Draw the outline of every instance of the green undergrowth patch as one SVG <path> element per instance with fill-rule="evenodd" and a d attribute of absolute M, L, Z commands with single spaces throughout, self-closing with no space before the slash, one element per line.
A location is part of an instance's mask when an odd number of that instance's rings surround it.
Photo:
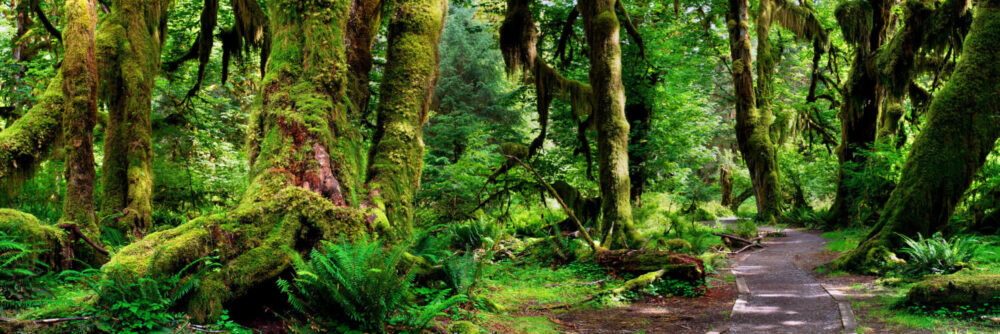
<path fill-rule="evenodd" d="M 827 243 L 825 249 L 830 251 L 839 252 L 844 252 L 856 248 L 868 233 L 867 229 L 857 228 L 849 228 L 826 232 L 822 234 L 822 238 L 830 239 Z"/>
<path fill-rule="evenodd" d="M 608 278 L 602 269 L 592 264 L 576 262 L 561 266 L 548 266 L 532 263 L 521 266 L 516 266 L 508 261 L 503 261 L 487 268 L 484 276 L 479 295 L 498 303 L 508 309 L 523 309 L 541 306 L 560 305 L 582 300 L 595 295 L 607 285 L 620 285 L 622 280 L 614 279 L 609 279 L 600 284 L 585 284 Z"/>
<path fill-rule="evenodd" d="M 992 333 L 998 330 L 977 317 L 961 316 L 949 310 L 920 308 L 904 305 L 900 302 L 905 298 L 905 293 L 910 285 L 906 284 L 898 287 L 890 293 L 865 299 L 856 299 L 852 301 L 852 307 L 856 312 L 861 309 L 862 313 L 858 318 L 860 328 L 858 332 L 869 332 L 864 329 L 876 326 L 875 322 L 879 323 L 877 327 L 885 327 L 890 332 L 905 332 L 924 331 L 936 333 Z"/>

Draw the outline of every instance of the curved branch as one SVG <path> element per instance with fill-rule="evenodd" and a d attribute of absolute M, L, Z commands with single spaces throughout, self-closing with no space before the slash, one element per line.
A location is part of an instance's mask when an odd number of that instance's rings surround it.
<path fill-rule="evenodd" d="M 40 0 L 32 0 L 31 5 L 31 9 L 36 15 L 39 20 L 47 31 L 51 34 L 62 44 L 62 34 L 49 20 L 44 12 L 40 6 Z"/>

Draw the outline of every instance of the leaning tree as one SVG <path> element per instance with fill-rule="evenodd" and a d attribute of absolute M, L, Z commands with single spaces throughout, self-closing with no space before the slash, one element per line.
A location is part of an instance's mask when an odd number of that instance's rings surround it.
<path fill-rule="evenodd" d="M 982 166 L 1000 134 L 1000 83 L 996 80 L 1000 75 L 1000 64 L 994 58 L 1000 51 L 1000 0 L 984 0 L 973 9 L 974 20 L 962 47 L 963 52 L 950 78 L 931 103 L 923 129 L 915 140 L 903 168 L 899 182 L 884 206 L 882 215 L 873 230 L 859 246 L 834 262 L 834 267 L 847 270 L 856 270 L 880 265 L 888 254 L 901 244 L 899 235 L 914 237 L 918 234 L 926 235 L 944 229 L 975 175 Z M 962 14 L 963 10 L 951 13 Z M 967 5 L 958 8 L 968 9 Z"/>

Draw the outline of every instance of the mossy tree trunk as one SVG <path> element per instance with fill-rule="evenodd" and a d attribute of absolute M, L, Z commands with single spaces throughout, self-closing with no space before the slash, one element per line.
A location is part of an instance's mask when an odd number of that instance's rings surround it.
<path fill-rule="evenodd" d="M 103 201 L 100 212 L 105 215 L 123 213 L 122 217 L 112 220 L 111 227 L 140 237 L 151 227 L 152 165 L 151 114 L 152 91 L 161 63 L 160 55 L 165 36 L 167 11 L 170 0 L 115 0 L 112 5 L 111 12 L 102 21 L 96 35 L 97 54 L 101 78 L 101 95 L 108 105 L 108 123 L 106 128 L 102 171 Z"/>
<path fill-rule="evenodd" d="M 775 149 L 769 137 L 769 125 L 757 108 L 752 72 L 751 48 L 746 0 L 730 0 L 727 15 L 727 27 L 729 31 L 729 41 L 732 59 L 732 71 L 735 94 L 737 98 L 736 109 L 736 132 L 738 145 L 742 155 L 750 170 L 753 192 L 757 202 L 758 213 L 761 218 L 769 220 L 775 218 L 780 211 L 780 190 L 777 186 L 778 179 Z"/>
<path fill-rule="evenodd" d="M 615 0 L 581 0 L 577 5 L 584 23 L 589 49 L 589 56 L 591 63 L 589 75 L 593 94 L 593 111 L 596 117 L 597 127 L 599 177 L 601 193 L 603 226 L 612 226 L 613 232 L 604 245 L 609 248 L 626 247 L 639 247 L 642 238 L 635 229 L 632 220 L 628 158 L 628 143 L 629 125 L 624 112 L 625 98 L 621 75 L 621 50 L 619 36 L 619 23 L 615 10 Z"/>
<path fill-rule="evenodd" d="M 777 158 L 777 148 L 770 131 L 774 117 L 772 109 L 774 94 L 775 51 L 769 36 L 775 4 L 770 0 L 762 0 L 759 5 L 755 26 L 757 37 L 757 55 L 756 64 L 758 76 L 754 93 L 756 111 L 750 113 L 744 112 L 742 118 L 737 107 L 737 136 L 743 156 L 751 172 L 753 186 L 755 191 L 759 218 L 764 221 L 770 222 L 780 216 L 782 211 L 781 183 Z M 750 59 L 747 58 L 745 65 L 750 65 Z M 740 141 L 741 133 L 746 139 Z"/>
<path fill-rule="evenodd" d="M 913 237 L 920 233 L 926 236 L 945 227 L 971 181 L 993 148 L 1000 133 L 1000 106 L 1000 63 L 995 61 L 995 55 L 1000 54 L 1000 0 L 984 0 L 976 8 L 973 24 L 963 46 L 963 53 L 951 77 L 931 103 L 924 129 L 917 137 L 904 165 L 900 181 L 888 199 L 878 223 L 866 239 L 859 246 L 836 261 L 834 267 L 847 270 L 854 270 L 877 265 L 881 259 L 875 258 L 879 249 L 894 250 L 900 243 L 897 234 Z"/>
<path fill-rule="evenodd" d="M 875 65 L 875 53 L 885 43 L 887 32 L 891 23 L 891 9 L 894 1 L 882 0 L 858 0 L 844 3 L 837 7 L 836 15 L 847 42 L 855 46 L 855 53 L 848 79 L 842 91 L 843 103 L 838 114 L 841 122 L 840 146 L 836 149 L 840 166 L 836 196 L 830 210 L 832 223 L 841 226 L 849 224 L 859 197 L 855 195 L 859 189 L 852 189 L 845 172 L 845 163 L 852 162 L 864 165 L 865 158 L 857 151 L 870 148 L 876 137 L 878 120 L 886 93 L 885 85 L 879 80 L 878 71 Z"/>
<path fill-rule="evenodd" d="M 412 197 L 421 162 L 420 128 L 433 88 L 436 67 L 437 44 L 446 11 L 445 0 L 412 0 L 396 2 L 390 22 L 389 50 L 382 94 L 384 98 L 379 107 L 380 139 L 372 144 L 371 161 L 366 163 L 365 141 L 358 130 L 357 109 L 351 108 L 348 59 L 345 41 L 350 14 L 351 0 L 336 0 L 304 2 L 288 0 L 268 2 L 272 48 L 258 101 L 250 120 L 248 141 L 251 184 L 239 205 L 229 213 L 200 218 L 166 231 L 155 233 L 119 251 L 103 269 L 107 277 L 124 280 L 170 275 L 196 259 L 216 252 L 223 267 L 203 278 L 200 286 L 188 300 L 187 310 L 197 322 L 218 318 L 226 302 L 247 294 L 254 287 L 271 282 L 291 267 L 288 248 L 305 254 L 321 240 L 349 240 L 362 234 L 408 229 Z"/>
<path fill-rule="evenodd" d="M 399 2 L 389 27 L 389 44 L 386 57 L 391 60 L 385 71 L 385 77 L 392 79 L 383 81 L 377 113 L 376 131 L 371 148 L 367 184 L 370 191 L 369 199 L 380 198 L 382 203 L 372 203 L 385 212 L 385 216 L 399 237 L 410 234 L 414 211 L 413 205 L 423 166 L 424 144 L 422 140 L 422 126 L 426 120 L 438 74 L 438 44 L 447 8 L 447 0 Z"/>
<path fill-rule="evenodd" d="M 66 100 L 62 123 L 64 144 L 66 155 L 66 193 L 63 204 L 61 222 L 74 224 L 92 240 L 100 240 L 96 237 L 100 233 L 95 214 L 94 193 L 94 185 L 96 177 L 93 147 L 93 132 L 97 116 L 97 99 L 98 81 L 94 42 L 94 33 L 97 21 L 95 4 L 93 0 L 70 0 L 65 3 L 67 23 L 63 31 L 65 53 L 61 67 L 64 79 L 62 88 Z M 94 260 L 96 253 L 89 249 L 80 256 L 86 260 Z M 85 245 L 77 249 L 87 249 Z"/>

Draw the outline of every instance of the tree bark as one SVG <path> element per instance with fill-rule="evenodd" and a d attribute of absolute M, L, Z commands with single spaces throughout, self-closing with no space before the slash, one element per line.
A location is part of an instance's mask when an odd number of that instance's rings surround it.
<path fill-rule="evenodd" d="M 105 215 L 124 213 L 122 217 L 113 221 L 110 227 L 141 237 L 151 226 L 153 177 L 151 167 L 153 157 L 151 135 L 151 114 L 152 90 L 160 68 L 161 50 L 166 34 L 166 20 L 169 1 L 118 0 L 113 3 L 112 10 L 103 20 L 96 34 L 96 51 L 102 86 L 100 93 L 108 105 L 108 123 L 106 128 L 102 172 L 102 180 L 104 197 L 100 212 Z"/>
<path fill-rule="evenodd" d="M 927 117 L 925 128 L 916 139 L 904 165 L 900 181 L 887 202 L 878 223 L 866 239 L 855 249 L 843 256 L 834 263 L 835 268 L 857 271 L 866 267 L 877 266 L 880 259 L 873 258 L 879 248 L 894 250 L 901 244 L 897 234 L 914 237 L 918 234 L 929 235 L 945 227 L 973 177 L 982 166 L 1000 134 L 1000 125 L 995 121 L 1000 114 L 1000 85 L 996 80 L 1000 75 L 1000 64 L 993 59 L 1000 51 L 1000 0 L 985 0 L 978 6 L 972 27 L 963 47 L 963 53 L 952 76 L 932 102 Z"/>
<path fill-rule="evenodd" d="M 245 295 L 260 284 L 268 284 L 291 267 L 289 249 L 305 254 L 321 240 L 349 240 L 361 235 L 394 230 L 390 225 L 401 224 L 386 217 L 407 217 L 409 203 L 404 193 L 416 188 L 411 178 L 419 179 L 420 164 L 419 147 L 421 118 L 433 90 L 437 44 L 446 11 L 445 0 L 411 0 L 397 2 L 390 25 L 389 49 L 383 95 L 387 97 L 378 110 L 384 132 L 374 146 L 372 165 L 366 167 L 365 141 L 359 133 L 356 110 L 349 107 L 350 85 L 344 37 L 349 19 L 349 0 L 303 2 L 278 0 L 268 2 L 273 47 L 262 82 L 259 101 L 247 127 L 251 182 L 240 204 L 229 213 L 199 218 L 169 230 L 154 233 L 120 250 L 102 269 L 108 277 L 126 281 L 172 274 L 198 258 L 213 254 L 224 266 L 202 278 L 200 286 L 188 300 L 187 311 L 198 323 L 218 318 L 226 302 Z"/>
<path fill-rule="evenodd" d="M 630 197 L 630 180 L 628 172 L 628 140 L 629 126 L 624 113 L 625 99 L 621 76 L 621 53 L 619 37 L 619 24 L 615 11 L 615 0 L 582 0 L 577 4 L 583 20 L 589 47 L 589 56 L 591 63 L 589 75 L 594 98 L 593 112 L 595 113 L 597 124 L 599 176 L 602 202 L 603 224 L 614 228 L 609 241 L 605 239 L 605 246 L 609 248 L 640 246 L 642 238 L 635 229 L 632 220 Z"/>

